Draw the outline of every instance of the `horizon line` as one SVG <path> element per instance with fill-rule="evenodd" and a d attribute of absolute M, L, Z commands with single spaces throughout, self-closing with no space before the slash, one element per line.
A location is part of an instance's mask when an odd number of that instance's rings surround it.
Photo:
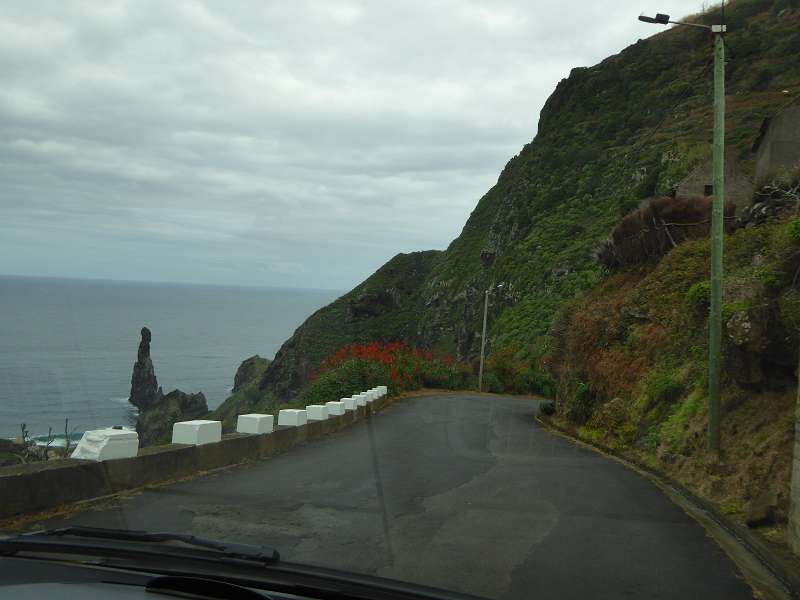
<path fill-rule="evenodd" d="M 137 279 L 120 279 L 101 277 L 85 277 L 17 274 L 13 273 L 0 273 L 0 278 L 5 278 L 50 280 L 84 282 L 98 282 L 128 284 L 143 284 L 154 285 L 207 287 L 252 289 L 315 292 L 330 292 L 343 294 L 347 291 L 330 288 L 297 287 L 274 285 L 241 284 L 186 281 L 147 280 Z"/>

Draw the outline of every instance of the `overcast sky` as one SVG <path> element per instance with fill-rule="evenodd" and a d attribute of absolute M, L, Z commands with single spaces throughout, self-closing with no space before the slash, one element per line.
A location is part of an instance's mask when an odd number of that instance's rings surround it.
<path fill-rule="evenodd" d="M 0 273 L 56 276 L 349 289 L 398 252 L 445 247 L 456 236 L 479 198 L 494 184 L 504 164 L 535 136 L 540 108 L 555 86 L 573 67 L 591 65 L 660 29 L 637 21 L 636 16 L 658 9 L 682 16 L 702 7 L 698 0 L 543 1 L 389 0 L 86 1 L 2 0 L 0 14 Z"/>

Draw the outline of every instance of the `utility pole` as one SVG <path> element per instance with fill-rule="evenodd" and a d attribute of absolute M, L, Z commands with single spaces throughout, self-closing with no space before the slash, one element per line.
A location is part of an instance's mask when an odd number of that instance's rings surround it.
<path fill-rule="evenodd" d="M 709 326 L 709 369 L 708 384 L 709 400 L 708 449 L 719 456 L 720 450 L 720 391 L 722 336 L 723 270 L 724 206 L 724 149 L 725 127 L 725 50 L 723 38 L 725 25 L 711 26 L 714 34 L 714 122 L 713 149 L 713 194 L 711 236 L 711 284 Z"/>
<path fill-rule="evenodd" d="M 487 320 L 488 306 L 490 293 L 496 289 L 498 290 L 503 288 L 504 284 L 502 282 L 496 286 L 491 287 L 485 290 L 483 317 L 480 362 L 479 372 L 478 391 L 482 392 L 482 386 L 484 365 L 485 353 L 485 347 L 487 332 Z"/>
<path fill-rule="evenodd" d="M 481 348 L 479 372 L 478 392 L 482 392 L 482 385 L 484 365 L 487 319 L 488 305 L 490 289 L 486 289 L 485 292 L 485 296 L 483 316 L 483 324 L 482 331 Z"/>
<path fill-rule="evenodd" d="M 700 28 L 710 31 L 714 37 L 714 89 L 713 166 L 713 196 L 711 222 L 711 279 L 709 323 L 708 424 L 708 448 L 718 458 L 720 454 L 720 391 L 722 335 L 723 270 L 724 214 L 724 149 L 725 127 L 725 50 L 723 37 L 726 29 L 724 22 L 724 0 L 721 7 L 721 24 L 711 26 L 670 20 L 669 15 L 659 13 L 654 17 L 640 16 L 639 20 L 644 22 L 663 25 L 672 24 Z"/>

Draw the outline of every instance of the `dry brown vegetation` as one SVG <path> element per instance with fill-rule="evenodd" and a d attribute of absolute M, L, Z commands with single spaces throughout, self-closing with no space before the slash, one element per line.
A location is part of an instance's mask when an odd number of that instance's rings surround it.
<path fill-rule="evenodd" d="M 670 476 L 736 519 L 744 521 L 750 505 L 766 492 L 774 509 L 774 525 L 760 530 L 770 539 L 781 541 L 788 509 L 796 381 L 794 374 L 800 331 L 800 296 L 796 290 L 800 242 L 800 220 L 787 216 L 759 226 L 739 230 L 726 237 L 725 271 L 725 348 L 722 426 L 723 461 L 717 464 L 706 455 L 707 399 L 706 388 L 707 306 L 704 302 L 709 266 L 708 239 L 689 240 L 667 253 L 659 263 L 622 267 L 581 298 L 571 303 L 553 329 L 555 342 L 545 364 L 555 374 L 558 393 L 558 421 L 586 440 L 609 446 Z M 764 334 L 751 346 L 736 343 L 730 329 L 734 314 L 750 320 Z M 761 373 L 758 382 L 743 378 L 742 359 Z M 627 232 L 636 231 L 637 221 L 631 218 L 625 225 Z"/>
<path fill-rule="evenodd" d="M 612 232 L 610 238 L 603 243 L 597 253 L 599 261 L 608 268 L 615 268 L 657 260 L 683 241 L 709 236 L 712 199 L 708 197 L 682 198 L 663 197 L 648 202 L 643 206 L 625 216 Z M 726 229 L 730 231 L 734 221 L 735 206 L 729 202 L 725 204 L 725 219 Z"/>

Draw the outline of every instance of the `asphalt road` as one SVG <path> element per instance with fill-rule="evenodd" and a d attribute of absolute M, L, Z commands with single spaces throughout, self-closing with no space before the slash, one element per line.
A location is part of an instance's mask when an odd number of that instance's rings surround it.
<path fill-rule="evenodd" d="M 116 507 L 73 515 L 68 523 L 154 530 L 177 530 L 213 538 L 274 545 L 286 559 L 364 572 L 501 599 L 722 598 L 729 600 L 754 597 L 735 566 L 702 528 L 645 479 L 616 462 L 546 432 L 534 422 L 536 401 L 488 396 L 437 396 L 406 399 L 354 427 L 258 464 L 237 468 L 146 492 L 121 501 Z M 64 525 L 64 520 L 48 522 L 46 526 Z"/>

